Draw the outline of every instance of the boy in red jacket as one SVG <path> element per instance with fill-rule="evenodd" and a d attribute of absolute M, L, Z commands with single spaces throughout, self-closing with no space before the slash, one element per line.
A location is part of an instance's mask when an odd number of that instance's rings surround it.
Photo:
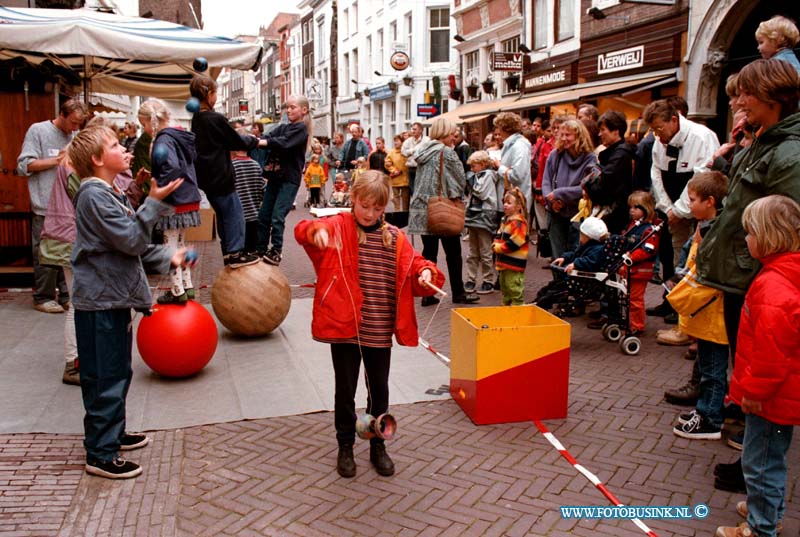
<path fill-rule="evenodd" d="M 738 332 L 735 365 L 729 392 L 731 398 L 742 407 L 746 421 L 741 463 L 747 490 L 747 501 L 737 503 L 736 511 L 747 520 L 738 527 L 718 527 L 716 537 L 774 537 L 785 510 L 786 456 L 792 440 L 793 425 L 800 424 L 800 205 L 786 196 L 771 195 L 752 202 L 744 211 L 741 222 L 747 234 L 745 239 L 750 254 L 762 264 L 762 268 L 752 283 L 746 295 Z"/>
<path fill-rule="evenodd" d="M 352 213 L 342 213 L 322 219 L 301 221 L 295 228 L 295 238 L 306 250 L 315 268 L 317 280 L 313 309 L 312 335 L 315 340 L 330 343 L 335 376 L 335 425 L 338 444 L 337 473 L 349 479 L 357 473 L 352 451 L 356 431 L 355 396 L 361 360 L 364 362 L 368 395 L 366 413 L 376 417 L 386 413 L 388 406 L 388 378 L 393 334 L 399 345 L 417 346 L 418 338 L 413 296 L 431 296 L 435 291 L 428 283 L 441 287 L 445 279 L 434 263 L 426 260 L 413 249 L 404 233 L 384 221 L 384 210 L 390 199 L 390 182 L 382 172 L 371 170 L 365 172 L 351 189 Z M 386 452 L 383 439 L 374 436 L 370 441 L 370 460 L 380 475 L 389 476 L 394 474 L 394 464 Z"/>

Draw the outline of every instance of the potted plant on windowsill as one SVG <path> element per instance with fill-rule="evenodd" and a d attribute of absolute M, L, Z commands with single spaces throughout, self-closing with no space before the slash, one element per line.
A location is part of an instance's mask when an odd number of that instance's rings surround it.
<path fill-rule="evenodd" d="M 504 79 L 510 92 L 514 92 L 518 90 L 520 81 L 520 76 L 516 73 L 512 73 L 505 77 Z"/>
<path fill-rule="evenodd" d="M 481 85 L 482 88 L 484 93 L 488 94 L 492 94 L 494 90 L 494 82 L 495 81 L 490 78 L 488 78 L 482 82 Z"/>
<path fill-rule="evenodd" d="M 467 92 L 469 98 L 473 99 L 477 98 L 479 86 L 475 80 L 474 79 L 470 81 L 470 84 L 466 86 Z"/>

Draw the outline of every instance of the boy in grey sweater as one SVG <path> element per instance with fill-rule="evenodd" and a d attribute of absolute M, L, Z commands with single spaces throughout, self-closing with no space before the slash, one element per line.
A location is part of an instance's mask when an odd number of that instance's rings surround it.
<path fill-rule="evenodd" d="M 160 217 L 173 209 L 161 201 L 180 186 L 184 179 L 179 178 L 160 188 L 152 179 L 149 195 L 136 213 L 125 196 L 113 186 L 115 176 L 128 168 L 130 158 L 112 130 L 104 125 L 81 130 L 68 148 L 70 163 L 83 180 L 76 196 L 76 238 L 71 261 L 74 273 L 73 299 L 83 401 L 86 414 L 84 419 L 85 437 L 84 444 L 87 454 L 86 473 L 113 479 L 130 478 L 142 474 L 141 466 L 118 458 L 118 451 L 142 448 L 150 442 L 147 436 L 125 432 L 125 401 L 132 376 L 131 361 L 132 337 L 131 309 L 149 313 L 152 302 L 144 267 L 166 274 L 171 266 L 185 265 L 185 248 L 174 252 L 162 245 L 150 245 L 151 230 Z"/>

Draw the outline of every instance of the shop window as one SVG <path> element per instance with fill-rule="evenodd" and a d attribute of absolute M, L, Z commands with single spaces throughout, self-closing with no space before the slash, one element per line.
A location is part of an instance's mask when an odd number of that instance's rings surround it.
<path fill-rule="evenodd" d="M 478 84 L 480 74 L 479 61 L 479 51 L 475 50 L 468 53 L 464 54 L 464 68 L 465 78 L 464 85 Z"/>
<path fill-rule="evenodd" d="M 429 10 L 429 61 L 433 63 L 449 62 L 450 42 L 450 20 L 450 12 L 449 8 L 437 8 Z"/>

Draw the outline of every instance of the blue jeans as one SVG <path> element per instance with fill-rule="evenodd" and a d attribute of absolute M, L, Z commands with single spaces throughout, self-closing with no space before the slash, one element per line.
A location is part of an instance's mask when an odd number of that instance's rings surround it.
<path fill-rule="evenodd" d="M 776 424 L 762 417 L 748 413 L 745 418 L 745 432 L 741 462 L 747 490 L 747 505 L 748 509 L 747 524 L 759 537 L 776 537 L 776 522 L 784 517 L 785 505 L 785 489 L 787 472 L 786 457 L 793 436 L 793 427 Z"/>
<path fill-rule="evenodd" d="M 237 191 L 232 193 L 220 196 L 208 197 L 209 202 L 214 210 L 216 215 L 217 230 L 220 238 L 220 242 L 223 255 L 231 253 L 235 253 L 243 250 L 245 246 L 245 223 L 242 205 Z"/>
<path fill-rule="evenodd" d="M 272 180 L 267 183 L 258 217 L 258 233 L 257 250 L 266 252 L 269 246 L 277 252 L 282 252 L 283 238 L 285 226 L 285 219 L 292 207 L 299 187 L 297 184 Z"/>
<path fill-rule="evenodd" d="M 552 257 L 555 259 L 563 256 L 564 252 L 576 250 L 579 241 L 579 235 L 578 231 L 569 218 L 560 215 L 552 212 L 548 211 L 547 216 L 547 220 L 550 240 L 552 248 Z"/>
<path fill-rule="evenodd" d="M 700 394 L 696 407 L 697 412 L 716 427 L 721 427 L 724 419 L 723 412 L 724 399 L 727 389 L 728 345 L 719 344 L 704 340 L 697 339 L 698 346 L 697 361 L 700 374 L 699 390 Z"/>
<path fill-rule="evenodd" d="M 80 377 L 82 397 L 85 410 L 84 425 L 85 435 L 84 444 L 88 460 L 109 461 L 117 456 L 120 438 L 125 433 L 126 409 L 126 399 L 132 376 L 131 359 L 132 342 L 131 309 L 116 309 L 99 311 L 75 311 L 75 322 L 78 352 L 80 359 Z"/>

